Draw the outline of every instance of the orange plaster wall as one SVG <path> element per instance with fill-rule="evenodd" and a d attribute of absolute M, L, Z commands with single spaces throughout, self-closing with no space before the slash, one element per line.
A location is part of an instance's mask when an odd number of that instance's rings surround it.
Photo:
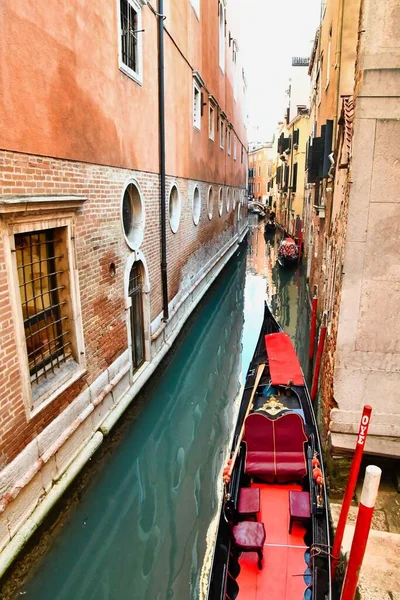
<path fill-rule="evenodd" d="M 79 0 L 57 3 L 40 0 L 30 3 L 20 0 L 3 0 L 0 7 L 3 34 L 0 39 L 0 148 L 21 152 L 154 172 L 159 170 L 158 119 L 157 20 L 148 5 L 142 8 L 143 44 L 143 86 L 139 85 L 121 72 L 118 66 L 118 25 L 117 2 L 101 1 L 95 4 Z M 238 66 L 238 102 L 233 103 L 232 74 L 232 50 L 227 43 L 234 11 L 227 9 L 226 58 L 225 75 L 219 68 L 217 2 L 201 2 L 201 13 L 199 21 L 189 1 L 169 0 L 165 25 L 172 35 L 165 34 L 166 138 L 167 173 L 174 176 L 244 186 L 246 160 L 241 164 L 241 142 L 247 146 L 242 119 L 242 82 L 240 60 Z M 208 140 L 208 92 L 213 94 L 238 134 L 237 161 L 233 161 L 233 131 L 232 136 L 232 155 L 228 157 L 226 144 L 223 152 L 219 147 L 219 132 L 215 126 L 215 142 Z M 192 68 L 200 73 L 208 89 L 203 88 L 205 104 L 200 133 L 193 128 Z"/>
<path fill-rule="evenodd" d="M 147 7 L 143 10 L 144 74 L 145 85 L 140 86 L 121 72 L 118 63 L 117 2 L 88 3 L 82 0 L 64 2 L 1 0 L 2 29 L 0 59 L 2 94 L 0 98 L 0 148 L 102 164 L 107 164 L 145 170 L 156 171 L 158 167 L 158 123 L 156 19 Z"/>
<path fill-rule="evenodd" d="M 166 7 L 165 27 L 168 33 L 165 38 L 166 139 L 166 166 L 168 174 L 212 183 L 219 182 L 234 186 L 243 186 L 245 182 L 246 163 L 245 154 L 241 164 L 241 141 L 247 149 L 246 132 L 242 121 L 243 111 L 242 104 L 243 86 L 239 51 L 238 56 L 238 91 L 236 103 L 233 96 L 233 72 L 232 49 L 229 45 L 229 30 L 235 38 L 239 36 L 238 27 L 235 28 L 236 11 L 228 5 L 225 44 L 226 56 L 224 74 L 219 67 L 219 35 L 218 2 L 202 2 L 200 19 L 197 18 L 190 1 L 170 0 Z M 209 139 L 208 129 L 209 93 L 215 97 L 221 109 L 227 116 L 225 126 L 229 123 L 233 124 L 232 134 L 232 151 L 230 157 L 227 152 L 227 140 L 223 150 L 220 149 L 219 129 L 215 120 L 215 141 Z M 205 83 L 203 93 L 204 105 L 200 132 L 193 127 L 193 71 L 198 71 Z M 233 143 L 235 132 L 237 137 L 237 160 L 233 160 Z"/>

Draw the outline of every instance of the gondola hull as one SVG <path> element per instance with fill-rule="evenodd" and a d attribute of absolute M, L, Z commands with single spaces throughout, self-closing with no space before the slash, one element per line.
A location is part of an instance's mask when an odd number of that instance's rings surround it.
<path fill-rule="evenodd" d="M 288 268 L 293 268 L 297 266 L 298 264 L 298 257 L 283 256 L 279 256 L 279 253 L 278 256 L 278 263 L 281 267 Z"/>
<path fill-rule="evenodd" d="M 275 222 L 267 221 L 265 225 L 265 231 L 269 233 L 275 232 L 276 230 L 276 226 Z"/>
<path fill-rule="evenodd" d="M 224 470 L 225 492 L 221 509 L 207 596 L 207 600 L 226 600 L 233 596 L 239 600 L 249 600 L 259 594 L 274 600 L 331 600 L 328 503 L 324 480 L 321 449 L 316 421 L 303 374 L 290 341 L 273 317 L 265 304 L 264 320 L 253 358 L 249 368 L 239 410 L 231 453 L 233 464 Z M 256 556 L 254 548 L 240 546 L 236 532 L 243 529 L 264 527 L 266 542 L 261 541 Z M 255 515 L 258 525 L 248 525 L 246 515 L 242 515 L 244 487 L 247 494 L 254 493 L 261 497 L 261 511 Z M 309 498 L 309 514 L 305 515 L 304 523 L 296 523 L 296 507 L 291 504 L 293 498 Z M 303 455 L 297 452 L 297 465 L 293 471 L 293 460 L 286 461 L 285 453 L 299 436 Z M 261 452 L 253 452 L 254 438 L 261 447 Z M 254 430 L 254 422 L 266 431 Z M 278 568 L 281 563 L 287 565 L 286 570 Z"/>

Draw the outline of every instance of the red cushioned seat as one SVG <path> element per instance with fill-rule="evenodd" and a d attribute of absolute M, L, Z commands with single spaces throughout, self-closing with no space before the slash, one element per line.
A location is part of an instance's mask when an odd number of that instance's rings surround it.
<path fill-rule="evenodd" d="M 250 414 L 246 419 L 243 439 L 246 444 L 246 452 L 245 471 L 248 475 L 257 477 L 269 483 L 276 481 L 283 483 L 290 481 L 301 481 L 307 472 L 304 448 L 307 437 L 304 430 L 304 421 L 298 413 L 290 413 L 273 420 L 258 412 Z"/>
<path fill-rule="evenodd" d="M 242 521 L 233 527 L 232 530 L 233 541 L 239 552 L 256 552 L 258 555 L 258 566 L 260 570 L 262 568 L 263 550 L 266 535 L 264 525 L 263 523 L 259 522 Z"/>
<path fill-rule="evenodd" d="M 309 492 L 290 490 L 289 493 L 289 511 L 290 515 L 289 528 L 289 533 L 291 533 L 292 526 L 294 519 L 302 522 L 307 522 L 310 520 L 311 516 L 310 495 Z"/>
<path fill-rule="evenodd" d="M 275 461 L 273 431 L 273 423 L 271 419 L 259 413 L 253 413 L 247 416 L 245 423 L 245 429 L 243 438 L 246 443 L 246 452 L 245 471 L 248 475 L 258 477 L 268 482 L 272 483 L 275 479 Z"/>
<path fill-rule="evenodd" d="M 276 464 L 277 482 L 282 483 L 290 481 L 301 481 L 307 472 L 304 445 L 307 439 L 304 429 L 304 422 L 300 415 L 296 413 L 290 413 L 281 417 L 274 422 Z"/>
<path fill-rule="evenodd" d="M 253 488 L 241 488 L 240 490 L 238 504 L 238 514 L 243 517 L 253 516 L 257 521 L 257 515 L 260 510 L 260 492 L 259 488 Z"/>

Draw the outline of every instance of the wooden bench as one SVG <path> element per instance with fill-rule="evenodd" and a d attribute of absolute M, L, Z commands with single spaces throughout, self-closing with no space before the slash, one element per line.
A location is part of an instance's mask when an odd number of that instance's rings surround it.
<path fill-rule="evenodd" d="M 260 522 L 243 521 L 232 527 L 232 535 L 234 544 L 239 552 L 256 552 L 258 555 L 258 568 L 262 570 L 263 548 L 266 536 L 265 531 L 264 524 Z"/>
<path fill-rule="evenodd" d="M 311 513 L 310 496 L 309 492 L 304 491 L 300 491 L 290 490 L 289 493 L 289 534 L 291 533 L 293 521 L 298 521 L 306 523 L 311 519 Z"/>
<path fill-rule="evenodd" d="M 260 492 L 259 488 L 244 487 L 240 489 L 238 503 L 238 509 L 237 511 L 240 518 L 245 518 L 252 517 L 257 522 L 257 516 L 260 510 Z"/>

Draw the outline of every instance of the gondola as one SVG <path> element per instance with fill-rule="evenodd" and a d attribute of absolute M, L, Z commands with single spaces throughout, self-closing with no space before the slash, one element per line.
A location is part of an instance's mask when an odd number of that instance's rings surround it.
<path fill-rule="evenodd" d="M 289 237 L 285 237 L 281 242 L 278 249 L 278 254 L 277 256 L 278 264 L 283 267 L 293 267 L 297 266 L 299 258 L 299 253 L 298 248 L 295 241 Z"/>
<path fill-rule="evenodd" d="M 260 598 L 271 600 L 331 600 L 330 547 L 328 505 L 318 428 L 307 388 L 299 362 L 289 337 L 283 332 L 265 304 L 264 319 L 254 355 L 248 371 L 238 415 L 230 458 L 223 472 L 224 492 L 206 598 L 211 600 L 253 600 Z"/>

